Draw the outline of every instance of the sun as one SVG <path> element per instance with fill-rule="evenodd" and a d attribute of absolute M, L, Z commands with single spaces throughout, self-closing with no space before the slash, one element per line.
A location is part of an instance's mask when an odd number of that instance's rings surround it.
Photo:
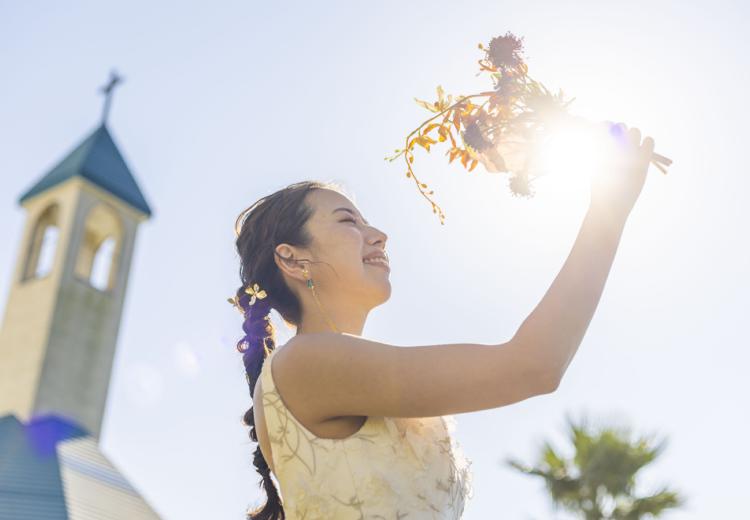
<path fill-rule="evenodd" d="M 612 143 L 612 138 L 608 133 L 604 123 L 584 123 L 574 122 L 561 123 L 549 129 L 543 141 L 538 146 L 534 162 L 539 169 L 546 175 L 562 178 L 575 182 L 584 181 L 590 181 L 592 177 L 603 165 L 607 156 L 607 152 Z"/>

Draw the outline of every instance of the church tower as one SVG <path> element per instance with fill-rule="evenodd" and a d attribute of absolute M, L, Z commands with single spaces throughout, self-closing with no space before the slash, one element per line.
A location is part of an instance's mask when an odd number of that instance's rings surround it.
<path fill-rule="evenodd" d="M 151 216 L 151 210 L 105 125 L 113 88 L 120 79 L 115 73 L 104 90 L 106 96 L 103 120 L 79 145 L 21 195 L 19 201 L 27 215 L 0 332 L 0 520 L 34 519 L 39 520 L 157 520 L 161 517 L 100 449 L 99 440 L 123 305 L 138 224 Z"/>
<path fill-rule="evenodd" d="M 27 214 L 0 332 L 0 416 L 12 414 L 25 423 L 40 415 L 54 413 L 82 427 L 95 439 L 99 439 L 130 269 L 139 224 L 150 217 L 152 212 L 105 124 L 113 87 L 120 79 L 114 75 L 104 90 L 106 97 L 104 115 L 100 124 L 64 158 L 22 194 L 18 201 Z"/>

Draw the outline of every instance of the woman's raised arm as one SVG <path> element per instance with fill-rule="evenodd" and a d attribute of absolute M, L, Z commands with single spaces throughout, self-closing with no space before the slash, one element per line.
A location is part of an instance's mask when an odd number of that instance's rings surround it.
<path fill-rule="evenodd" d="M 563 267 L 539 304 L 524 321 L 515 336 L 515 340 L 529 348 L 539 349 L 550 370 L 556 371 L 561 379 L 578 348 L 600 299 L 627 219 L 644 185 L 655 142 L 649 135 L 641 141 L 641 131 L 634 127 L 629 129 L 622 123 L 610 126 L 611 137 L 606 152 L 606 162 L 592 178 L 590 205 L 574 245 Z"/>
<path fill-rule="evenodd" d="M 522 323 L 515 335 L 515 341 L 530 349 L 538 350 L 548 370 L 557 374 L 557 386 L 582 341 L 599 301 L 621 237 L 625 219 L 613 219 L 593 208 L 589 208 L 570 254 L 557 276 L 538 305 Z"/>
<path fill-rule="evenodd" d="M 522 346 L 514 341 L 495 345 L 466 343 L 402 347 L 381 343 L 350 334 L 320 332 L 295 336 L 271 358 L 274 380 L 286 403 L 293 402 L 305 416 L 318 421 L 344 416 L 428 417 L 467 412 L 499 407 L 554 390 L 556 374 L 546 370 L 550 365 L 539 358 L 539 348 Z"/>

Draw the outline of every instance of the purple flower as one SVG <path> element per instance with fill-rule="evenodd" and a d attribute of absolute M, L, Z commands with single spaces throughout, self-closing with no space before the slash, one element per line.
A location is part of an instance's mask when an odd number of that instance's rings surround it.
<path fill-rule="evenodd" d="M 474 149 L 480 152 L 486 150 L 492 146 L 492 143 L 485 138 L 479 126 L 475 121 L 473 121 L 467 125 L 465 130 L 462 135 L 465 142 Z"/>
<path fill-rule="evenodd" d="M 522 42 L 523 38 L 518 38 L 509 31 L 505 36 L 499 36 L 492 39 L 486 52 L 488 60 L 497 68 L 516 68 L 522 61 L 520 54 L 522 47 Z"/>

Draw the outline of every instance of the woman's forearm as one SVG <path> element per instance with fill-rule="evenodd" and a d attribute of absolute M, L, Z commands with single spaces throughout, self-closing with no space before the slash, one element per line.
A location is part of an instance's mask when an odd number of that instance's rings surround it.
<path fill-rule="evenodd" d="M 559 383 L 582 340 L 599 301 L 617 249 L 627 217 L 612 217 L 604 210 L 589 207 L 573 247 L 565 263 L 541 301 L 520 326 L 513 339 L 525 348 L 536 349 L 539 361 L 545 365 L 544 369 Z"/>

